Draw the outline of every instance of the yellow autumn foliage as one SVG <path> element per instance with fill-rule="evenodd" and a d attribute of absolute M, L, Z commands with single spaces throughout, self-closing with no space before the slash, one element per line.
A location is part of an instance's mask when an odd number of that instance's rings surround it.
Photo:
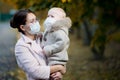
<path fill-rule="evenodd" d="M 71 2 L 71 0 L 61 0 L 63 4 L 64 3 L 67 2 Z"/>

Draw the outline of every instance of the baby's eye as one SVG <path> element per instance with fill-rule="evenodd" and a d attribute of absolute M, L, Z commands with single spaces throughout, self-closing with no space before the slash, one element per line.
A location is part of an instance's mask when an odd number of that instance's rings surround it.
<path fill-rule="evenodd" d="M 54 18 L 54 16 L 52 15 L 48 15 L 48 17 Z"/>
<path fill-rule="evenodd" d="M 46 16 L 49 17 L 49 16 L 50 15 Z"/>
<path fill-rule="evenodd" d="M 54 16 L 50 16 L 53 18 L 54 18 Z"/>
<path fill-rule="evenodd" d="M 41 20 L 37 18 L 35 21 L 36 23 L 36 21 L 40 21 Z"/>

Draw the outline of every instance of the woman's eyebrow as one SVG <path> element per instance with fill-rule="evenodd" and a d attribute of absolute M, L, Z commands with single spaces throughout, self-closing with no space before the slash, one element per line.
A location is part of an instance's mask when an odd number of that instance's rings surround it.
<path fill-rule="evenodd" d="M 30 21 L 35 21 L 36 20 L 36 16 L 35 18 L 32 18 L 28 21 L 32 22 Z"/>

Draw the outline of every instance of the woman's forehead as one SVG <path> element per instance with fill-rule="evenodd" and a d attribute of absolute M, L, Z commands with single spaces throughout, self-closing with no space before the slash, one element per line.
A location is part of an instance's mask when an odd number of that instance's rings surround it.
<path fill-rule="evenodd" d="M 28 13 L 26 18 L 27 20 L 36 19 L 36 16 L 32 13 Z"/>

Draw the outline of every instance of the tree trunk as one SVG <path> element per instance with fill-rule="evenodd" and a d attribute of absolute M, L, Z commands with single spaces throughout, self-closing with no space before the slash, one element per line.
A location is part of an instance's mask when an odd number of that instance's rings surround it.
<path fill-rule="evenodd" d="M 81 25 L 83 34 L 82 33 L 83 39 L 83 43 L 86 45 L 90 45 L 91 39 L 91 33 L 89 27 L 90 29 L 90 27 L 87 20 L 85 18 L 83 21 L 83 24 Z"/>
<path fill-rule="evenodd" d="M 98 47 L 98 50 L 95 46 L 91 49 L 93 53 L 93 55 L 95 60 L 100 60 L 104 59 L 104 54 L 105 48 L 105 44 L 103 45 Z"/>

